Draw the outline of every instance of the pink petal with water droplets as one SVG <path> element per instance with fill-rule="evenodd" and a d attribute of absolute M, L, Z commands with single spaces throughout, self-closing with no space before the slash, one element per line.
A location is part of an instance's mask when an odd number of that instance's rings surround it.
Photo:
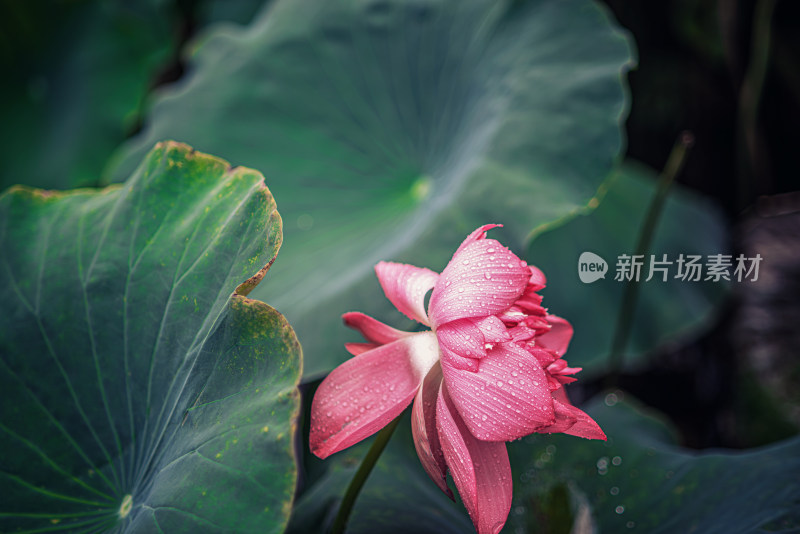
<path fill-rule="evenodd" d="M 379 347 L 380 345 L 376 343 L 345 343 L 345 348 L 348 352 L 354 356 L 358 355 L 373 349 Z"/>
<path fill-rule="evenodd" d="M 573 405 L 569 400 L 565 390 L 562 388 L 553 393 L 554 403 L 558 404 L 567 409 L 577 421 L 569 428 L 563 432 L 567 434 L 588 439 L 596 439 L 606 441 L 607 437 L 597 423 L 587 414 Z"/>
<path fill-rule="evenodd" d="M 544 433 L 564 433 L 588 439 L 597 439 L 606 441 L 607 437 L 597 423 L 583 411 L 572 405 L 568 398 L 564 389 L 561 388 L 553 392 L 556 420 L 553 425 L 538 430 L 537 432 Z"/>
<path fill-rule="evenodd" d="M 411 333 L 398 330 L 360 312 L 347 312 L 342 317 L 346 326 L 359 331 L 363 336 L 367 340 L 374 343 L 381 344 L 389 343 L 410 334 Z"/>
<path fill-rule="evenodd" d="M 528 352 L 536 358 L 543 368 L 546 368 L 558 360 L 558 356 L 554 351 L 541 348 L 532 343 L 528 343 L 524 345 Z"/>
<path fill-rule="evenodd" d="M 502 224 L 487 224 L 478 228 L 469 235 L 467 237 L 460 245 L 456 251 L 456 254 L 468 245 L 472 243 L 486 238 L 486 232 L 491 229 L 498 227 L 502 227 Z"/>
<path fill-rule="evenodd" d="M 429 372 L 418 391 L 412 407 L 412 432 L 415 448 L 423 467 L 433 481 L 453 501 L 454 495 L 446 483 L 447 467 L 440 443 L 436 426 L 436 405 L 442 378 L 441 366 L 437 363 Z"/>
<path fill-rule="evenodd" d="M 514 342 L 528 341 L 536 336 L 536 331 L 530 328 L 523 324 L 520 324 L 508 330 L 508 333 L 511 337 Z"/>
<path fill-rule="evenodd" d="M 437 282 L 439 275 L 431 270 L 410 265 L 387 262 L 379 262 L 375 268 L 380 283 L 388 299 L 394 304 L 397 309 L 410 318 L 426 325 L 430 325 L 425 309 L 425 297 L 427 293 Z"/>
<path fill-rule="evenodd" d="M 440 358 L 442 362 L 447 362 L 447 365 L 456 369 L 468 371 L 473 373 L 478 371 L 479 359 L 462 356 L 458 353 L 451 350 L 447 347 L 440 344 Z"/>
<path fill-rule="evenodd" d="M 583 368 L 573 368 L 569 367 L 566 361 L 562 359 L 558 359 L 546 368 L 548 372 L 553 375 L 571 375 L 580 372 Z"/>
<path fill-rule="evenodd" d="M 534 266 L 528 266 L 530 274 L 529 284 L 530 284 L 529 289 L 533 291 L 538 291 L 542 289 L 546 286 L 546 278 L 544 274 L 541 270 Z"/>
<path fill-rule="evenodd" d="M 486 354 L 484 335 L 480 328 L 474 323 L 467 319 L 461 319 L 447 323 L 439 327 L 436 332 L 440 348 L 447 351 L 447 354 L 454 353 L 462 357 L 469 358 L 483 358 Z"/>
<path fill-rule="evenodd" d="M 606 441 L 607 437 L 596 422 L 584 412 L 572 406 L 573 411 L 577 413 L 577 422 L 563 433 L 587 439 L 594 439 Z"/>
<path fill-rule="evenodd" d="M 483 332 L 485 343 L 498 343 L 511 341 L 511 338 L 504 323 L 496 316 L 489 316 L 478 319 L 469 319 Z"/>
<path fill-rule="evenodd" d="M 447 388 L 442 383 L 436 408 L 437 414 L 437 427 L 444 455 L 454 481 L 478 534 L 496 534 L 501 531 L 507 519 L 512 500 L 512 475 L 505 443 L 480 441 L 472 435 L 462 420 L 447 394 Z"/>
<path fill-rule="evenodd" d="M 547 315 L 546 318 L 551 327 L 549 331 L 540 335 L 536 340 L 537 345 L 555 351 L 558 356 L 562 356 L 566 351 L 573 335 L 573 329 L 570 323 L 564 319 L 553 315 Z"/>
<path fill-rule="evenodd" d="M 323 459 L 366 438 L 382 428 L 397 416 L 410 404 L 425 376 L 438 359 L 435 335 L 429 331 L 408 336 L 359 355 L 345 362 L 330 373 L 318 388 L 312 402 L 310 444 L 311 451 Z"/>
<path fill-rule="evenodd" d="M 468 244 L 457 252 L 441 274 L 431 296 L 429 310 L 432 324 L 439 326 L 458 319 L 484 317 L 498 314 L 505 311 L 520 297 L 526 286 L 530 272 L 521 260 L 497 241 L 490 239 L 483 239 Z"/>
<path fill-rule="evenodd" d="M 546 373 L 536 359 L 523 349 L 511 343 L 497 345 L 479 361 L 479 368 L 477 372 L 461 370 L 448 365 L 446 360 L 442 360 L 444 379 L 453 402 L 472 433 L 478 439 L 488 441 L 509 441 L 528 435 L 538 428 L 552 424 L 554 419 L 553 402 Z"/>

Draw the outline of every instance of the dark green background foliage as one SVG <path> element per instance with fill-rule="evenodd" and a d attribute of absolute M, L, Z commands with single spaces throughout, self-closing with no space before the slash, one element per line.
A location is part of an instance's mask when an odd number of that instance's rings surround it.
<path fill-rule="evenodd" d="M 9 532 L 43 529 L 142 532 L 218 532 L 262 528 L 278 532 L 287 517 L 295 484 L 293 438 L 298 399 L 295 387 L 301 369 L 299 344 L 286 320 L 270 306 L 246 297 L 266 272 L 281 244 L 281 219 L 260 174 L 196 152 L 181 144 L 158 144 L 124 186 L 57 193 L 18 187 L 0 196 L 0 303 L 0 389 L 3 393 L 0 416 L 4 452 L 0 458 L 3 498 L 0 507 L 0 531 Z M 133 495 L 133 509 L 123 521 L 117 515 L 125 495 Z"/>

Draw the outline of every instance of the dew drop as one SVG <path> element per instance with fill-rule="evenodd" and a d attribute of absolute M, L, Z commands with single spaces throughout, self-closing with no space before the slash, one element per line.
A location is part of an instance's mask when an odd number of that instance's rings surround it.
<path fill-rule="evenodd" d="M 615 512 L 618 514 L 620 514 L 624 513 L 625 509 L 624 506 L 620 505 L 615 508 Z"/>
<path fill-rule="evenodd" d="M 484 275 L 487 280 L 490 280 L 492 276 L 491 275 L 489 272 L 486 272 Z"/>
<path fill-rule="evenodd" d="M 488 247 L 487 252 L 490 254 L 494 252 L 496 250 L 493 248 L 489 248 Z"/>

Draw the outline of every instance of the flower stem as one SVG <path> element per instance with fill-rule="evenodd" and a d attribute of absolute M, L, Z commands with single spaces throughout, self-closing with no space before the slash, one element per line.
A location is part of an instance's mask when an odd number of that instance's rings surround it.
<path fill-rule="evenodd" d="M 694 141 L 694 136 L 690 132 L 686 131 L 681 133 L 672 150 L 660 178 L 657 190 L 649 206 L 636 247 L 635 256 L 647 256 L 654 233 L 671 185 L 682 169 L 689 151 Z M 610 372 L 607 383 L 608 387 L 617 386 L 619 377 L 624 361 L 625 351 L 630 333 L 639 290 L 639 281 L 632 278 L 627 281 L 625 286 L 610 353 Z"/>
<path fill-rule="evenodd" d="M 739 183 L 739 207 L 743 209 L 751 204 L 758 183 L 762 190 L 769 189 L 769 162 L 764 143 L 763 134 L 760 130 L 758 116 L 771 53 L 771 25 L 777 0 L 758 0 L 755 6 L 751 34 L 751 48 L 749 60 L 739 94 L 737 125 L 738 129 L 739 159 L 737 168 Z"/>
<path fill-rule="evenodd" d="M 350 482 L 330 531 L 331 534 L 343 534 L 351 512 L 360 491 L 400 421 L 402 413 L 376 434 L 376 438 L 371 447 L 362 461 L 356 473 Z"/>

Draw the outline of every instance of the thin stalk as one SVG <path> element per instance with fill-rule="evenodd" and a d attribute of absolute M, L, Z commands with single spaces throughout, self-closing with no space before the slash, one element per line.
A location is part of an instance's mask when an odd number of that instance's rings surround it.
<path fill-rule="evenodd" d="M 330 531 L 331 534 L 343 534 L 351 512 L 359 493 L 399 423 L 402 416 L 401 414 L 380 431 L 377 435 L 375 440 L 360 465 L 356 473 L 352 479 L 348 487 Z"/>
<path fill-rule="evenodd" d="M 689 132 L 683 132 L 679 137 L 674 146 L 660 177 L 657 190 L 649 206 L 639 237 L 634 255 L 646 257 L 649 251 L 653 236 L 671 186 L 685 164 L 686 158 L 694 140 L 693 135 Z M 619 374 L 623 366 L 625 353 L 632 325 L 639 289 L 638 280 L 632 277 L 626 283 L 618 316 L 610 354 L 610 372 L 608 386 L 617 386 Z"/>
<path fill-rule="evenodd" d="M 758 0 L 755 6 L 751 36 L 751 47 L 749 61 L 740 91 L 738 107 L 739 177 L 739 197 L 740 209 L 750 205 L 756 192 L 755 182 L 760 182 L 762 189 L 768 189 L 769 184 L 763 183 L 770 177 L 768 173 L 768 164 L 759 130 L 758 117 L 764 85 L 768 71 L 771 49 L 771 24 L 777 0 Z"/>

